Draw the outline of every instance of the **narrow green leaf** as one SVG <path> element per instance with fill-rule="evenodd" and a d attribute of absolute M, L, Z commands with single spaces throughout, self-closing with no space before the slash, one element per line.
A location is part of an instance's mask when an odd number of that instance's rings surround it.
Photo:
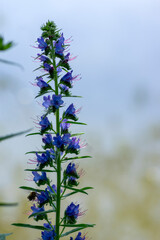
<path fill-rule="evenodd" d="M 89 194 L 82 189 L 77 189 L 72 187 L 66 186 L 61 186 L 64 188 L 68 188 L 66 189 L 73 190 L 75 192 L 80 192 L 88 195 Z"/>
<path fill-rule="evenodd" d="M 51 230 L 42 226 L 34 225 L 19 223 L 13 223 L 12 225 L 19 227 L 31 228 L 39 230 L 47 230 L 45 231 Z"/>
<path fill-rule="evenodd" d="M 71 97 L 84 98 L 82 96 L 72 95 L 67 95 L 69 96 L 64 95 L 61 97 Z"/>
<path fill-rule="evenodd" d="M 18 63 L 10 61 L 4 59 L 0 59 L 0 62 L 3 63 L 16 66 L 22 69 L 23 70 L 24 70 L 23 66 Z"/>
<path fill-rule="evenodd" d="M 26 190 L 38 192 L 40 192 L 44 191 L 44 190 L 32 188 L 33 187 L 20 186 L 22 187 L 18 187 L 25 190 Z"/>
<path fill-rule="evenodd" d="M 26 135 L 27 138 L 27 136 L 36 135 L 43 135 L 39 132 L 35 132 L 37 133 L 31 133 Z"/>
<path fill-rule="evenodd" d="M 34 98 L 37 98 L 44 95 L 44 94 L 49 93 L 47 94 L 55 92 L 54 90 L 49 90 L 51 91 L 46 90 L 45 92 L 41 93 L 40 93 Z"/>
<path fill-rule="evenodd" d="M 66 123 L 76 124 L 79 125 L 88 125 L 86 123 L 78 122 L 70 121 L 66 121 Z"/>
<path fill-rule="evenodd" d="M 27 218 L 29 218 L 39 215 L 47 213 L 46 214 L 48 213 L 55 212 L 57 211 L 55 210 L 51 209 L 53 210 L 43 211 L 32 214 Z"/>
<path fill-rule="evenodd" d="M 94 224 L 63 224 L 60 226 L 67 227 L 80 227 L 83 228 L 81 227 L 85 228 L 89 227 L 93 227 L 96 225 Z"/>
<path fill-rule="evenodd" d="M 29 152 L 24 153 L 26 154 L 30 154 L 41 153 L 45 153 L 45 151 L 31 151 Z"/>
<path fill-rule="evenodd" d="M 0 136 L 0 141 L 3 141 L 10 138 L 24 134 L 32 130 L 30 129 L 23 131 L 17 133 L 11 134 L 1 137 Z"/>
<path fill-rule="evenodd" d="M 17 203 L 2 203 L 1 201 L 0 206 L 0 207 L 4 207 L 17 206 L 19 204 Z"/>
<path fill-rule="evenodd" d="M 65 158 L 62 160 L 62 162 L 65 161 L 77 159 L 83 159 L 88 158 L 92 158 L 92 156 L 79 156 L 81 157 L 76 156 L 78 157 Z"/>
<path fill-rule="evenodd" d="M 72 191 L 74 192 L 71 192 L 67 194 L 63 195 L 63 198 L 65 198 L 77 193 L 78 192 Z"/>
<path fill-rule="evenodd" d="M 69 231 L 62 234 L 61 237 L 67 236 L 68 235 L 77 231 L 80 231 L 85 228 L 77 227 L 79 228 L 75 228 Z"/>
<path fill-rule="evenodd" d="M 85 134 L 86 133 L 74 133 L 76 134 L 71 134 L 71 137 L 76 136 L 77 136 Z"/>
<path fill-rule="evenodd" d="M 30 171 L 43 172 L 57 172 L 54 170 L 47 170 L 41 169 L 43 170 L 35 169 L 26 169 L 23 171 Z"/>

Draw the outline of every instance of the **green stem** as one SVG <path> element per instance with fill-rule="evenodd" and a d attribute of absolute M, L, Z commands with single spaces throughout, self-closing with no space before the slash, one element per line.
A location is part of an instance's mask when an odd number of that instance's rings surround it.
<path fill-rule="evenodd" d="M 56 206 L 56 240 L 59 240 L 60 236 L 60 211 L 61 203 L 60 205 L 61 195 L 61 164 L 60 157 L 60 153 L 57 149 L 57 189 Z M 53 64 L 54 72 L 55 90 L 55 94 L 58 95 L 58 81 L 57 70 L 55 58 L 54 51 L 53 43 L 51 43 L 52 51 Z M 57 109 L 56 112 L 56 131 L 58 135 L 60 132 L 60 126 L 59 113 L 59 109 Z"/>

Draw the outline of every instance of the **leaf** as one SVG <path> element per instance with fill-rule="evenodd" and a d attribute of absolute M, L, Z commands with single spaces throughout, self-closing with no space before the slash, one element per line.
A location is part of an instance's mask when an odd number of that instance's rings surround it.
<path fill-rule="evenodd" d="M 14 45 L 12 41 L 8 42 L 9 43 L 4 44 L 4 40 L 2 36 L 0 36 L 0 51 L 2 51 L 6 50 L 10 48 Z"/>
<path fill-rule="evenodd" d="M 86 133 L 74 133 L 76 134 L 71 134 L 71 137 L 76 136 L 77 136 L 85 134 Z"/>
<path fill-rule="evenodd" d="M 81 227 L 82 228 L 93 227 L 96 225 L 94 224 L 63 224 L 60 226 L 67 227 Z"/>
<path fill-rule="evenodd" d="M 3 63 L 16 66 L 22 69 L 23 70 L 24 70 L 23 66 L 18 63 L 10 61 L 4 59 L 0 59 L 0 62 Z"/>
<path fill-rule="evenodd" d="M 44 190 L 32 188 L 33 187 L 20 186 L 22 187 L 18 187 L 25 190 L 26 190 L 38 192 L 40 192 L 44 191 Z"/>
<path fill-rule="evenodd" d="M 76 124 L 79 125 L 88 125 L 86 123 L 78 122 L 70 121 L 66 121 L 66 123 Z"/>
<path fill-rule="evenodd" d="M 73 229 L 67 232 L 62 234 L 61 237 L 63 237 L 75 232 L 78 231 L 82 230 L 84 228 L 79 227 L 74 229 Z"/>
<path fill-rule="evenodd" d="M 92 187 L 87 187 L 79 189 L 67 186 L 63 185 L 65 186 L 61 186 L 63 187 L 74 191 L 75 192 L 80 192 L 88 195 L 87 191 L 86 193 L 85 190 L 92 189 Z"/>
<path fill-rule="evenodd" d="M 61 97 L 71 97 L 84 98 L 82 96 L 70 95 L 66 96 L 68 95 L 64 95 Z"/>
<path fill-rule="evenodd" d="M 55 210 L 51 209 L 53 210 L 43 211 L 32 214 L 27 218 L 29 218 L 39 215 L 47 213 L 46 214 L 48 213 L 55 212 L 57 211 Z"/>
<path fill-rule="evenodd" d="M 26 135 L 27 138 L 27 136 L 36 135 L 43 135 L 39 132 L 35 132 L 37 133 L 31 133 Z"/>
<path fill-rule="evenodd" d="M 0 136 L 0 141 L 3 141 L 10 138 L 24 134 L 30 131 L 32 129 L 27 129 L 29 130 L 22 131 L 17 133 L 11 134 L 1 137 Z"/>
<path fill-rule="evenodd" d="M 42 226 L 34 225 L 19 223 L 14 223 L 11 225 L 19 227 L 31 228 L 39 230 L 44 230 L 49 231 L 51 230 Z"/>
<path fill-rule="evenodd" d="M 45 151 L 31 151 L 29 152 L 24 153 L 26 154 L 30 154 L 41 153 L 45 153 Z"/>
<path fill-rule="evenodd" d="M 92 158 L 92 156 L 79 156 L 81 157 L 76 156 L 78 157 L 65 158 L 62 160 L 62 162 L 65 161 L 77 159 L 81 159 L 88 158 Z"/>
<path fill-rule="evenodd" d="M 0 234 L 0 240 L 5 240 L 6 238 L 6 236 L 8 236 L 12 234 L 13 233 L 6 233 L 4 234 Z"/>
<path fill-rule="evenodd" d="M 47 170 L 41 169 L 43 170 L 35 169 L 26 169 L 23 171 L 30 171 L 43 172 L 57 172 L 54 170 Z"/>
<path fill-rule="evenodd" d="M 0 207 L 4 207 L 17 206 L 19 204 L 17 203 L 2 203 L 1 201 L 0 206 Z"/>

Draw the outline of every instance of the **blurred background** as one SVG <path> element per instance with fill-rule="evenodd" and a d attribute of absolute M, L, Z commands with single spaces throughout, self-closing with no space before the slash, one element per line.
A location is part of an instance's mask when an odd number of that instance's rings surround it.
<path fill-rule="evenodd" d="M 82 139 L 89 144 L 83 152 L 94 156 L 91 160 L 82 160 L 79 164 L 86 172 L 81 181 L 81 186 L 92 186 L 96 188 L 90 192 L 88 197 L 80 195 L 74 199 L 81 204 L 82 210 L 86 210 L 85 215 L 79 222 L 97 223 L 95 228 L 84 231 L 90 239 L 129 240 L 160 240 L 160 234 L 160 87 L 160 0 L 86 0 L 61 0 L 57 1 L 53 0 L 40 1 L 0 0 L 0 33 L 4 38 L 6 42 L 11 40 L 16 44 L 11 49 L 1 53 L 0 58 L 16 62 L 22 65 L 24 69 L 18 67 L 0 63 L 0 136 L 34 127 L 33 120 L 42 114 L 41 99 L 34 99 L 38 91 L 32 84 L 38 73 L 32 72 L 39 65 L 32 60 L 37 55 L 37 49 L 33 48 L 37 38 L 41 35 L 40 26 L 48 20 L 53 20 L 64 33 L 66 39 L 72 36 L 73 41 L 69 51 L 78 58 L 70 63 L 75 74 L 81 74 L 82 79 L 76 83 L 73 89 L 74 94 L 83 95 L 83 99 L 73 99 L 76 106 L 82 108 L 79 119 L 89 125 L 76 130 L 87 132 Z M 41 145 L 41 138 L 35 136 L 27 137 L 23 135 L 0 143 L 0 201 L 19 202 L 18 207 L 6 208 L 0 208 L 0 233 L 13 232 L 8 238 L 18 240 L 37 239 L 41 236 L 39 231 L 13 227 L 11 223 L 15 222 L 32 223 L 27 218 L 27 214 L 30 210 L 30 204 L 27 199 L 28 192 L 19 189 L 19 186 L 26 185 L 32 186 L 32 182 L 25 181 L 30 177 L 23 170 L 28 167 L 27 161 L 31 156 L 25 155 L 25 152 L 39 149 Z"/>

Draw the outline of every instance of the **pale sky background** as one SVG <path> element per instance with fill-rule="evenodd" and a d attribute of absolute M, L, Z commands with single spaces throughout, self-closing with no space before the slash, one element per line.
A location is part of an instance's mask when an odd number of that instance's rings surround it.
<path fill-rule="evenodd" d="M 75 74 L 81 74 L 82 80 L 76 83 L 73 92 L 84 97 L 83 99 L 73 99 L 77 107 L 83 107 L 79 117 L 81 121 L 87 122 L 88 126 L 86 127 L 87 137 L 92 136 L 92 141 L 100 143 L 100 149 L 108 150 L 115 141 L 123 136 L 130 141 L 137 141 L 136 137 L 139 131 L 145 131 L 146 126 L 151 125 L 160 121 L 160 16 L 160 0 L 101 0 L 97 1 L 93 0 L 60 0 L 56 1 L 52 0 L 41 1 L 35 0 L 22 1 L 18 0 L 0 0 L 0 32 L 7 42 L 13 40 L 16 45 L 10 50 L 1 54 L 0 58 L 13 61 L 19 63 L 24 67 L 24 71 L 16 67 L 3 64 L 0 64 L 0 127 L 1 135 L 13 132 L 24 130 L 33 126 L 33 118 L 42 113 L 41 107 L 37 104 L 34 98 L 38 90 L 29 83 L 34 81 L 36 75 L 32 70 L 38 66 L 33 61 L 32 57 L 36 56 L 37 50 L 32 47 L 41 33 L 40 26 L 48 20 L 54 20 L 58 27 L 63 29 L 65 38 L 73 37 L 73 41 L 70 48 L 74 56 L 78 56 L 72 65 Z M 1 144 L 1 149 L 4 166 L 0 169 L 5 176 L 4 170 L 9 161 L 12 165 L 16 161 L 21 163 L 23 157 L 25 162 L 24 152 L 34 149 L 36 145 L 33 139 L 20 137 Z"/>

